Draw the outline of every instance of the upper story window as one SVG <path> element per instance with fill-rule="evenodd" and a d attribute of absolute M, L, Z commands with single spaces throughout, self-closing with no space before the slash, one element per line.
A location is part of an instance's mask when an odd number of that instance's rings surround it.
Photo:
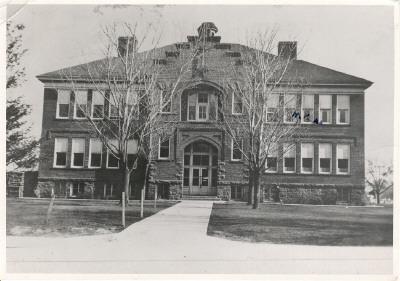
<path fill-rule="evenodd" d="M 296 158 L 296 145 L 293 143 L 285 143 L 283 146 L 283 152 L 284 164 L 283 171 L 286 173 L 294 173 L 296 170 L 296 166 L 295 162 Z"/>
<path fill-rule="evenodd" d="M 338 95 L 337 98 L 337 106 L 336 123 L 339 124 L 349 124 L 350 122 L 350 97 L 347 95 Z"/>
<path fill-rule="evenodd" d="M 57 93 L 57 102 L 56 117 L 60 119 L 68 119 L 69 117 L 70 99 L 71 91 L 69 90 L 58 90 Z"/>
<path fill-rule="evenodd" d="M 278 147 L 279 147 L 277 143 L 273 143 L 272 145 L 271 143 L 267 153 L 266 166 L 266 172 L 277 172 L 278 170 Z"/>
<path fill-rule="evenodd" d="M 55 138 L 54 157 L 54 161 L 53 166 L 62 168 L 66 167 L 67 163 L 68 140 L 68 139 L 69 138 Z"/>
<path fill-rule="evenodd" d="M 234 141 L 232 138 L 231 151 L 231 157 L 232 161 L 238 161 L 242 160 L 243 142 L 243 140 Z"/>
<path fill-rule="evenodd" d="M 95 119 L 102 119 L 104 116 L 104 94 L 98 91 L 93 91 L 92 98 L 92 106 L 91 110 L 92 118 Z"/>
<path fill-rule="evenodd" d="M 234 93 L 232 93 L 232 113 L 235 114 L 242 114 L 243 112 L 243 106 L 241 97 L 240 97 Z"/>
<path fill-rule="evenodd" d="M 297 118 L 294 113 L 296 112 L 296 105 L 297 95 L 293 94 L 285 94 L 284 97 L 284 111 L 285 113 L 284 118 L 284 122 L 291 123 L 292 123 L 296 122 Z"/>
<path fill-rule="evenodd" d="M 330 144 L 324 143 L 326 144 L 319 144 L 319 173 L 324 174 L 329 174 L 331 173 L 332 151 L 332 145 Z"/>
<path fill-rule="evenodd" d="M 337 174 L 349 174 L 349 168 L 350 150 L 350 145 L 348 144 L 338 144 L 337 147 Z"/>
<path fill-rule="evenodd" d="M 162 91 L 161 108 L 161 112 L 164 113 L 171 113 L 172 106 L 171 97 L 167 91 Z"/>
<path fill-rule="evenodd" d="M 159 143 L 159 159 L 169 159 L 170 151 L 170 140 L 168 139 L 164 141 L 163 142 L 160 138 Z"/>
<path fill-rule="evenodd" d="M 302 143 L 301 146 L 301 172 L 304 173 L 313 173 L 314 167 L 313 162 L 314 164 L 314 144 L 312 143 Z"/>
<path fill-rule="evenodd" d="M 139 115 L 138 108 L 139 110 L 138 104 L 138 100 L 137 91 L 135 91 L 131 90 L 133 91 L 128 91 L 126 99 L 127 115 L 131 118 L 137 119 Z"/>
<path fill-rule="evenodd" d="M 79 91 L 74 91 L 75 95 L 74 114 L 74 118 L 79 119 L 83 119 L 86 117 L 87 113 L 87 102 L 88 98 L 87 95 L 87 91 L 81 90 L 77 90 Z"/>
<path fill-rule="evenodd" d="M 85 139 L 83 138 L 73 138 L 72 141 L 71 161 L 72 164 L 71 165 L 72 168 L 83 168 L 84 166 L 85 143 Z"/>
<path fill-rule="evenodd" d="M 133 139 L 134 140 L 128 140 L 127 147 L 127 164 L 129 168 L 132 168 L 134 166 L 134 162 L 135 162 L 138 150 L 138 144 L 137 140 Z"/>
<path fill-rule="evenodd" d="M 314 119 L 314 95 L 310 94 L 304 94 L 306 95 L 302 95 L 302 113 L 301 115 L 303 124 L 304 123 L 312 123 Z"/>
<path fill-rule="evenodd" d="M 328 124 L 332 123 L 332 96 L 330 95 L 320 95 L 319 98 L 319 114 L 320 122 L 322 121 L 323 124 Z"/>
<path fill-rule="evenodd" d="M 268 96 L 267 103 L 267 122 L 276 122 L 278 121 L 279 103 L 279 94 L 271 94 Z"/>
<path fill-rule="evenodd" d="M 111 149 L 107 149 L 107 168 L 110 168 L 115 169 L 119 168 L 119 159 L 109 150 Z M 111 147 L 113 147 L 117 148 L 118 146 L 118 140 L 110 140 L 109 143 Z"/>
<path fill-rule="evenodd" d="M 217 98 L 215 94 L 210 94 L 206 92 L 200 92 L 192 94 L 187 96 L 187 120 L 192 121 L 205 121 L 216 120 L 217 112 Z"/>
<path fill-rule="evenodd" d="M 102 164 L 102 151 L 103 145 L 100 139 L 90 139 L 89 150 L 89 167 L 92 168 L 100 168 Z"/>

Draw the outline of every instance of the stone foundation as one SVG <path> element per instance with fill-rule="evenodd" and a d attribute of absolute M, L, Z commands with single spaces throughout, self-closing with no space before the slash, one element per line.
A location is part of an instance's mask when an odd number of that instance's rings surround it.
<path fill-rule="evenodd" d="M 217 197 L 223 199 L 221 200 L 229 201 L 231 198 L 231 186 L 229 185 L 218 185 L 217 188 Z"/>

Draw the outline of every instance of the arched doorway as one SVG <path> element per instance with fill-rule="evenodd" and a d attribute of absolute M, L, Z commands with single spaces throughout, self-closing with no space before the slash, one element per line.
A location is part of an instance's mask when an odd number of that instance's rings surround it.
<path fill-rule="evenodd" d="M 216 195 L 217 193 L 218 160 L 218 151 L 216 147 L 202 140 L 191 143 L 184 148 L 184 169 L 183 190 L 185 195 Z"/>

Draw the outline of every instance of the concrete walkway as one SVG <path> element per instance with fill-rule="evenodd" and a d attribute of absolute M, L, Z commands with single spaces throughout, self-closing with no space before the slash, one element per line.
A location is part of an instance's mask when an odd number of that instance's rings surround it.
<path fill-rule="evenodd" d="M 232 274 L 253 274 L 257 273 L 268 274 L 392 274 L 392 247 L 337 247 L 281 245 L 241 242 L 212 237 L 206 235 L 209 218 L 213 203 L 208 201 L 183 201 L 148 218 L 132 225 L 122 232 L 117 234 L 81 237 L 59 238 L 7 237 L 7 272 L 12 273 L 117 273 L 121 274 L 150 273 L 200 273 L 215 274 L 219 273 Z"/>

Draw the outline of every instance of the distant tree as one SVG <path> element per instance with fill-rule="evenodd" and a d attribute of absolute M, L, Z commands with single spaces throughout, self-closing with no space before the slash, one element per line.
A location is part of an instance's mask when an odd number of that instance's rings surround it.
<path fill-rule="evenodd" d="M 6 117 L 7 121 L 6 128 L 7 132 L 6 147 L 7 150 L 6 161 L 7 168 L 33 168 L 37 162 L 37 152 L 38 142 L 29 136 L 30 126 L 26 126 L 27 122 L 23 120 L 30 114 L 31 110 L 29 105 L 24 104 L 21 97 L 9 99 L 7 101 Z M 21 24 L 12 25 L 9 21 L 7 24 L 7 77 L 6 88 L 9 89 L 18 87 L 24 80 L 25 72 L 25 68 L 21 66 L 21 59 L 28 49 L 22 49 L 22 35 L 19 33 L 26 27 Z"/>
<path fill-rule="evenodd" d="M 384 193 L 391 192 L 393 188 L 393 181 L 392 177 L 393 173 L 393 170 L 391 166 L 384 166 L 374 165 L 372 161 L 368 161 L 368 169 L 366 181 L 367 185 L 372 189 L 368 194 L 372 195 L 376 200 L 379 206 L 381 197 Z"/>

